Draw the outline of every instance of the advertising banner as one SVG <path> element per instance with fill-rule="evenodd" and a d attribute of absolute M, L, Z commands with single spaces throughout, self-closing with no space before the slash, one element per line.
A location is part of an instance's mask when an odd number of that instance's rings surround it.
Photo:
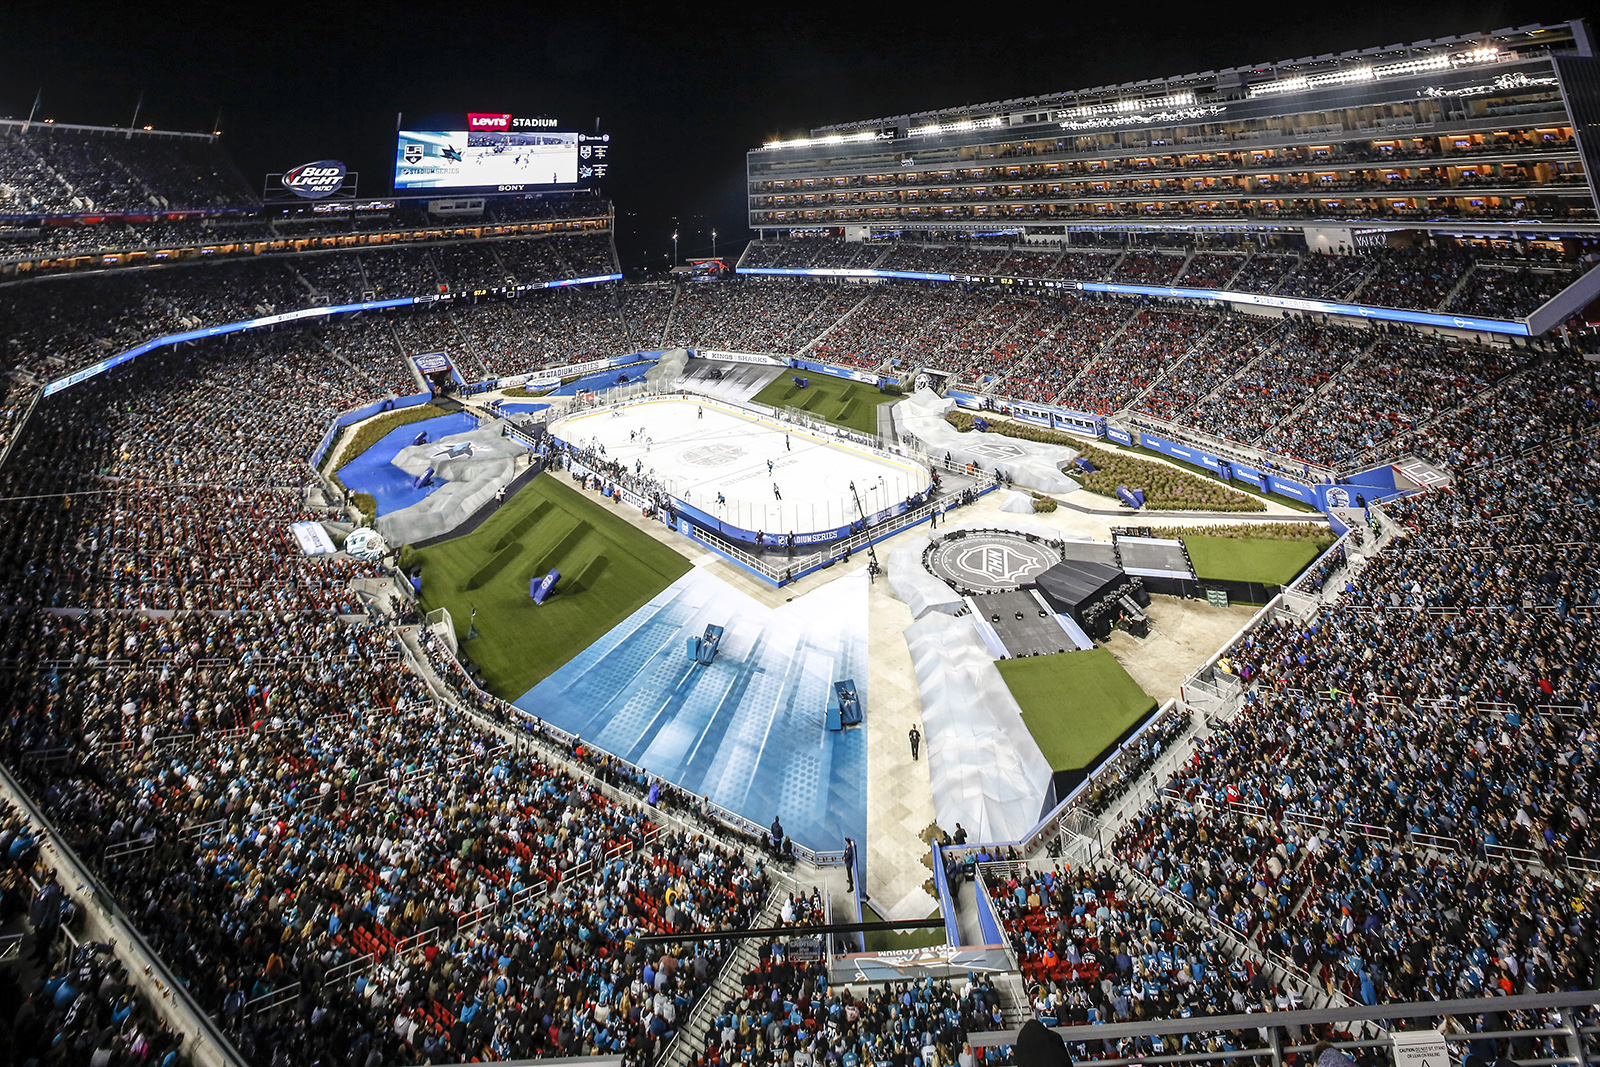
<path fill-rule="evenodd" d="M 320 522 L 303 521 L 290 524 L 290 529 L 301 549 L 307 555 L 335 554 L 337 548 L 326 530 Z"/>

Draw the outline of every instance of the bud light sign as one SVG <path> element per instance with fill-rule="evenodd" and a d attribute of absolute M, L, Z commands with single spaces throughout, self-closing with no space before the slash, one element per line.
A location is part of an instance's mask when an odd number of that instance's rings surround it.
<path fill-rule="evenodd" d="M 302 165 L 286 172 L 281 177 L 283 186 L 302 198 L 318 199 L 331 195 L 342 187 L 346 174 L 345 164 L 335 160 L 323 160 Z"/>

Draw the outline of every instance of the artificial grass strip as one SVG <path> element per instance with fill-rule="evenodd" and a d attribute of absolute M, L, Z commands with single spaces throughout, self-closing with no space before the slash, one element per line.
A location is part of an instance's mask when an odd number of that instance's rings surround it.
<path fill-rule="evenodd" d="M 1261 583 L 1265 585 L 1283 585 L 1293 580 L 1322 550 L 1314 540 L 1261 539 L 1184 534 L 1183 538 L 1198 578 Z"/>
<path fill-rule="evenodd" d="M 565 473 L 551 472 L 536 477 L 472 533 L 405 554 L 404 565 L 422 565 L 422 604 L 425 609 L 447 608 L 463 649 L 480 668 L 491 692 L 509 701 L 518 698 L 611 629 L 690 569 L 687 558 L 612 513 L 619 507 L 574 487 Z M 530 600 L 529 585 L 553 568 L 562 572 L 556 593 L 541 606 Z M 473 606 L 479 636 L 467 642 Z"/>
<path fill-rule="evenodd" d="M 1025 724 L 1054 772 L 1087 768 L 1101 753 L 1156 707 L 1156 700 L 1145 693 L 1107 649 L 1095 649 L 997 661 L 996 665 L 1021 709 Z"/>
<path fill-rule="evenodd" d="M 832 377 L 821 373 L 800 371 L 781 375 L 753 397 L 756 402 L 779 408 L 795 407 L 820 418 L 868 434 L 876 434 L 878 430 L 877 407 L 882 403 L 895 401 L 902 398 L 881 394 L 876 386 Z M 793 383 L 793 375 L 809 379 L 809 386 L 802 390 Z"/>

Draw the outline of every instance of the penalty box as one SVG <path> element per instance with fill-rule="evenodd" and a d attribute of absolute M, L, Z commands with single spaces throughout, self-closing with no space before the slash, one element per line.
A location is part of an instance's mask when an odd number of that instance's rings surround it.
<path fill-rule="evenodd" d="M 729 540 L 768 545 L 793 535 L 794 544 L 821 544 L 848 535 L 864 514 L 870 526 L 927 501 L 932 478 L 922 465 L 849 440 L 841 431 L 799 427 L 767 415 L 710 399 L 672 397 L 642 400 L 570 415 L 551 424 L 550 433 L 600 464 L 620 464 L 637 486 L 641 481 L 671 497 L 677 516 Z"/>

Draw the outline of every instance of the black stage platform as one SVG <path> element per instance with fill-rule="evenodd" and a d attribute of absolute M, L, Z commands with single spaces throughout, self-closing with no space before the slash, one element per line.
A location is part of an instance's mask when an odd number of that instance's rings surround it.
<path fill-rule="evenodd" d="M 1119 536 L 1115 541 L 1123 569 L 1136 576 L 1193 581 L 1195 577 L 1182 542 L 1177 540 Z"/>
<path fill-rule="evenodd" d="M 1127 610 L 1120 602 L 1126 596 L 1140 607 L 1147 606 L 1150 600 L 1142 588 L 1118 566 L 1083 560 L 1069 560 L 1052 567 L 1038 576 L 1034 583 L 1047 604 L 1056 612 L 1070 617 L 1093 639 L 1104 642 L 1115 623 Z"/>
<path fill-rule="evenodd" d="M 1008 654 L 1014 658 L 1075 650 L 1077 646 L 1050 611 L 1029 591 L 1014 591 L 975 595 L 970 598 L 978 616 L 991 628 Z"/>

